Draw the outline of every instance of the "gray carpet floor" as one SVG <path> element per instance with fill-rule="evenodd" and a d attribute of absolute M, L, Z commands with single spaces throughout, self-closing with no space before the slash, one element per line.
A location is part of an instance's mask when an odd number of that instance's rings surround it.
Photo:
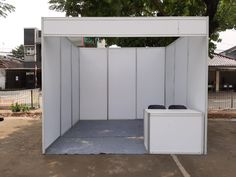
<path fill-rule="evenodd" d="M 47 154 L 143 154 L 147 153 L 144 146 L 143 139 L 143 120 L 92 120 L 84 121 L 80 121 L 73 127 L 61 137 L 54 142 L 46 151 Z"/>

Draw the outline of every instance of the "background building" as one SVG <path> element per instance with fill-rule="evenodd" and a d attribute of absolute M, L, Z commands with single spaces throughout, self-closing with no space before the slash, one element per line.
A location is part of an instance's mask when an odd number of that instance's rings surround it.
<path fill-rule="evenodd" d="M 35 70 L 34 68 L 26 68 L 24 65 L 25 62 L 16 58 L 12 58 L 8 56 L 6 57 L 0 56 L 0 90 L 16 90 L 25 89 L 40 88 L 41 84 L 41 70 L 39 69 Z M 34 78 L 34 76 L 37 76 L 37 79 Z"/>
<path fill-rule="evenodd" d="M 24 31 L 24 65 L 27 67 L 35 67 L 35 65 L 39 68 L 41 68 L 41 31 L 36 28 L 25 28 Z"/>
<path fill-rule="evenodd" d="M 6 57 L 0 56 L 0 90 L 15 88 L 13 89 L 25 87 L 22 85 L 26 85 L 22 83 L 25 82 L 25 78 L 24 76 L 25 74 L 21 73 L 25 70 L 22 70 L 23 66 L 23 61 L 19 60 L 20 59 Z"/>
<path fill-rule="evenodd" d="M 214 54 L 212 59 L 209 58 L 208 63 L 209 69 L 208 86 L 210 91 L 217 91 L 215 92 L 222 91 L 227 91 L 232 90 L 236 91 L 236 60 L 228 57 L 221 54 Z"/>
<path fill-rule="evenodd" d="M 31 88 L 36 88 L 41 87 L 41 31 L 36 28 L 25 28 L 24 31 L 24 67 L 25 69 L 29 69 L 29 71 L 25 73 L 28 84 Z"/>
<path fill-rule="evenodd" d="M 35 28 L 25 28 L 24 31 L 24 59 L 15 58 L 9 55 L 10 56 L 0 56 L 0 89 L 3 90 L 13 90 L 26 89 L 41 88 L 41 31 Z"/>
<path fill-rule="evenodd" d="M 232 59 L 236 59 L 236 46 L 233 47 L 220 53 L 221 55 L 232 58 Z"/>

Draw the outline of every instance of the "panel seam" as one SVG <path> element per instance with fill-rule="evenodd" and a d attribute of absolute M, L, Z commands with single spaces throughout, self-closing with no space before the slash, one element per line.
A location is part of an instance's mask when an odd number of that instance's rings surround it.
<path fill-rule="evenodd" d="M 106 52 L 107 56 L 107 120 L 109 120 L 109 49 L 108 47 Z"/>
<path fill-rule="evenodd" d="M 138 107 L 137 109 L 138 105 L 137 107 L 138 101 L 138 97 L 137 99 L 138 95 L 138 61 L 137 56 L 138 58 L 137 53 L 137 48 L 135 48 L 135 119 L 138 119 Z"/>
<path fill-rule="evenodd" d="M 60 40 L 60 137 L 62 134 L 62 119 L 61 121 L 62 117 L 62 62 L 61 57 L 62 59 L 61 55 L 62 57 L 61 44 L 61 38 L 59 38 Z"/>
<path fill-rule="evenodd" d="M 79 77 L 78 75 L 79 82 L 78 80 L 79 86 L 78 90 L 79 88 L 78 94 L 79 92 L 78 96 L 79 94 L 78 98 L 79 96 L 79 103 L 78 108 L 79 112 L 78 116 L 79 116 L 78 122 L 81 118 L 80 119 L 81 111 L 80 112 L 81 108 L 80 110 L 81 104 L 81 99 L 80 101 L 81 96 L 80 98 L 81 90 L 81 65 L 80 67 L 81 64 L 80 57 L 81 59 L 80 54 L 80 48 L 78 48 L 78 61 L 79 67 L 78 65 L 79 71 L 78 73 Z"/>
<path fill-rule="evenodd" d="M 166 72 L 167 71 L 166 64 L 166 52 L 167 48 L 165 46 L 165 52 L 164 56 L 165 54 L 164 61 L 164 105 L 167 106 L 166 103 L 166 87 L 167 89 L 166 84 L 167 83 L 166 80 L 167 75 Z"/>
<path fill-rule="evenodd" d="M 73 70 L 72 66 L 73 68 L 72 59 L 72 44 L 70 44 L 70 56 L 71 54 L 70 59 L 70 63 L 71 67 L 70 65 L 71 69 L 71 127 L 73 126 L 73 114 L 74 116 L 73 111 L 73 71 L 72 70 Z"/>
<path fill-rule="evenodd" d="M 189 79 L 189 39 L 187 36 L 187 71 L 186 76 L 187 74 L 186 79 L 186 104 L 188 107 L 188 87 L 189 81 L 188 83 Z"/>
<path fill-rule="evenodd" d="M 176 72 L 176 45 L 174 45 L 174 67 L 173 80 L 173 104 L 175 104 L 175 86 L 176 82 L 175 84 L 176 80 L 175 76 Z"/>

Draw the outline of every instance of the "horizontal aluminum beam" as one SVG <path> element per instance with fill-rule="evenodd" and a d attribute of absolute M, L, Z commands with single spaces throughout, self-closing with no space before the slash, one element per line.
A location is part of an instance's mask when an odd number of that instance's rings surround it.
<path fill-rule="evenodd" d="M 164 37 L 197 36 L 208 36 L 208 17 L 42 17 L 42 36 L 51 36 L 74 37 Z"/>

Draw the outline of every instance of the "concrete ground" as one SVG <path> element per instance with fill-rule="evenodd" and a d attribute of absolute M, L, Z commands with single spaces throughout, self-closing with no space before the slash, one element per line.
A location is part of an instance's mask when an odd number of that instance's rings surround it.
<path fill-rule="evenodd" d="M 170 155 L 41 155 L 41 119 L 30 119 L 8 118 L 1 122 L 0 123 L 0 176 L 7 177 L 45 177 L 49 176 L 54 177 L 68 177 L 73 176 L 80 177 L 124 177 L 188 177 L 187 173 L 192 177 L 236 177 L 236 170 L 235 166 L 236 162 L 236 122 L 212 121 L 209 122 L 209 143 L 208 141 L 209 152 L 207 156 L 177 155 L 179 163 L 176 163 Z M 184 174 L 183 172 L 185 168 L 186 172 Z"/>

